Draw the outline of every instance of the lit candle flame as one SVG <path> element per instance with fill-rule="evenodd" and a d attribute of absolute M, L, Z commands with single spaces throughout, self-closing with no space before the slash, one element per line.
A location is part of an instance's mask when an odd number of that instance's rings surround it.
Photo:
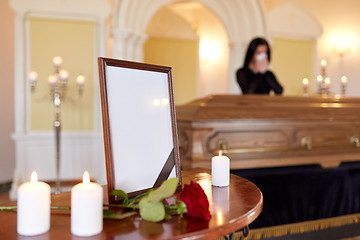
<path fill-rule="evenodd" d="M 222 156 L 222 150 L 219 150 L 219 156 Z"/>
<path fill-rule="evenodd" d="M 31 182 L 32 184 L 36 184 L 38 180 L 37 174 L 34 170 L 31 175 Z"/>
<path fill-rule="evenodd" d="M 89 184 L 90 182 L 90 177 L 88 171 L 85 171 L 83 175 L 83 183 L 85 184 Z"/>

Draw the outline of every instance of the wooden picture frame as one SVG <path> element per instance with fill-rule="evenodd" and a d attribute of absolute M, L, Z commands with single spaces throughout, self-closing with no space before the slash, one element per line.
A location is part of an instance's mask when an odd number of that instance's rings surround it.
<path fill-rule="evenodd" d="M 182 184 L 181 179 L 180 162 L 175 111 L 172 82 L 172 68 L 168 67 L 106 58 L 98 58 L 101 98 L 104 139 L 109 201 L 111 203 L 120 200 L 110 194 L 112 190 L 119 189 L 123 190 L 131 197 L 142 193 L 152 188 L 160 186 L 164 180 L 173 177 L 179 177 L 179 188 Z"/>

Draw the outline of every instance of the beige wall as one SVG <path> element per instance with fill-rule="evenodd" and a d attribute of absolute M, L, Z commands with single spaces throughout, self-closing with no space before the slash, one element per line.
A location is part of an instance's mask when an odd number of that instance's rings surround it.
<path fill-rule="evenodd" d="M 95 24 L 92 22 L 63 20 L 40 18 L 30 18 L 30 66 L 31 70 L 38 72 L 39 77 L 36 89 L 32 94 L 30 112 L 30 131 L 45 131 L 53 129 L 54 113 L 53 101 L 50 99 L 47 79 L 49 75 L 54 74 L 54 69 L 52 63 L 53 56 L 61 56 L 63 60 L 62 68 L 69 72 L 69 77 L 67 91 L 67 98 L 61 104 L 61 117 L 62 129 L 66 131 L 90 131 L 94 129 L 94 80 L 95 46 L 94 38 L 95 34 Z M 86 77 L 86 81 L 82 96 L 79 98 L 76 86 L 76 78 L 80 73 Z"/>
<path fill-rule="evenodd" d="M 278 80 L 284 88 L 283 94 L 286 95 L 300 96 L 303 95 L 303 90 L 302 79 L 306 77 L 310 80 L 313 75 L 313 60 L 314 42 L 311 40 L 297 40 L 277 38 L 273 40 L 271 48 L 272 48 L 272 68 L 277 77 Z M 312 92 L 311 83 L 308 92 L 310 93 Z"/>
<path fill-rule="evenodd" d="M 14 144 L 11 139 L 11 135 L 14 130 L 14 82 L 13 84 L 14 75 L 14 15 L 8 4 L 8 1 L 0 1 L 0 28 L 1 32 L 0 43 L 0 81 L 1 85 L 0 90 L 0 131 L 0 183 L 11 181 L 15 164 L 15 157 Z"/>

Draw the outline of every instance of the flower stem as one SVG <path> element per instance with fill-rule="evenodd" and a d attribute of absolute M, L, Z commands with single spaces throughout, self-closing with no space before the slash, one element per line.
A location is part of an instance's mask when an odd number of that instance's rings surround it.
<path fill-rule="evenodd" d="M 72 209 L 68 206 L 52 206 L 49 208 L 53 209 L 64 210 L 68 210 Z M 0 210 L 10 210 L 17 209 L 17 206 L 0 206 Z"/>
<path fill-rule="evenodd" d="M 115 204 L 105 204 L 102 206 L 107 207 L 115 207 L 124 208 L 139 209 L 139 206 L 137 205 L 131 205 Z"/>
<path fill-rule="evenodd" d="M 12 210 L 17 208 L 17 206 L 0 206 L 0 210 Z"/>
<path fill-rule="evenodd" d="M 71 207 L 69 206 L 52 206 L 49 208 L 53 209 L 62 210 L 71 210 Z"/>

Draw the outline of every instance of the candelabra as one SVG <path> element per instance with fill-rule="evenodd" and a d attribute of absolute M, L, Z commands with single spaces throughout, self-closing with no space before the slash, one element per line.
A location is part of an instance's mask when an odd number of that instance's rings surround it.
<path fill-rule="evenodd" d="M 54 111 L 55 115 L 53 124 L 55 132 L 56 154 L 55 153 L 56 161 L 56 174 L 55 193 L 61 193 L 60 167 L 60 143 L 61 121 L 60 115 L 61 111 L 61 101 L 62 101 L 69 97 L 66 95 L 69 75 L 66 70 L 61 69 L 62 58 L 58 56 L 53 58 L 54 74 L 48 77 L 49 88 L 51 99 L 54 104 Z M 36 87 L 38 75 L 35 71 L 29 72 L 29 83 L 30 81 L 31 92 L 34 92 Z M 76 79 L 77 88 L 79 96 L 81 96 L 85 82 L 85 78 L 83 75 L 79 75 Z"/>

